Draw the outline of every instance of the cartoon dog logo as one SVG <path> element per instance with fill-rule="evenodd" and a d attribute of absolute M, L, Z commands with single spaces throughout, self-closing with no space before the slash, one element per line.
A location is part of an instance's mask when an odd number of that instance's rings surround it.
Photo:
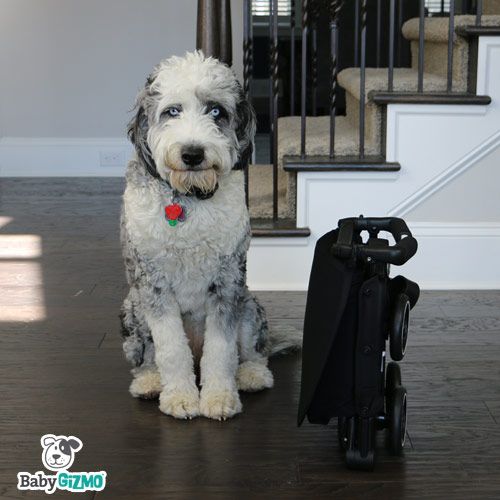
<path fill-rule="evenodd" d="M 41 437 L 41 445 L 43 449 L 42 456 L 42 461 L 45 467 L 52 471 L 57 471 L 70 468 L 74 461 L 75 453 L 81 449 L 83 445 L 81 440 L 74 436 L 56 436 L 52 434 L 47 434 Z"/>

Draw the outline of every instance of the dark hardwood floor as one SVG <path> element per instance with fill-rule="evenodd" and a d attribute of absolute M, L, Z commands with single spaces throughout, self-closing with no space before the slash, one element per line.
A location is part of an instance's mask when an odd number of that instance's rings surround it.
<path fill-rule="evenodd" d="M 193 499 L 222 498 L 463 499 L 500 499 L 500 291 L 468 292 L 425 292 L 414 313 L 407 357 L 402 363 L 403 379 L 409 393 L 409 434 L 403 458 L 392 457 L 381 447 L 374 473 L 347 471 L 337 445 L 335 426 L 295 425 L 300 373 L 300 354 L 271 360 L 276 383 L 272 390 L 243 396 L 244 414 L 224 423 L 209 420 L 177 421 L 160 413 L 155 402 L 137 401 L 128 395 L 129 369 L 121 354 L 117 314 L 125 289 L 118 237 L 118 214 L 122 181 L 117 179 L 73 179 L 25 180 L 1 179 L 0 211 L 0 349 L 0 499 L 44 495 L 40 493 L 21 493 L 16 489 L 17 471 L 42 471 L 40 437 L 46 433 L 77 435 L 83 442 L 72 471 L 108 471 L 108 485 L 103 492 L 80 494 L 81 498 Z M 272 323 L 284 323 L 301 327 L 305 300 L 305 293 L 259 292 Z M 68 498 L 72 495 L 56 493 L 55 497 Z"/>

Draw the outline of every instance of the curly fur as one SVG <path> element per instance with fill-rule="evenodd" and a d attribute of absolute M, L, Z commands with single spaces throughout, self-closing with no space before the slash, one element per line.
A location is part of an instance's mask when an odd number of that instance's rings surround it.
<path fill-rule="evenodd" d="M 129 136 L 136 149 L 136 156 L 128 164 L 121 220 L 121 240 L 130 290 L 123 304 L 121 315 L 125 356 L 134 366 L 131 392 L 134 396 L 149 398 L 160 395 L 160 410 L 179 419 L 200 415 L 223 420 L 241 411 L 238 389 L 257 390 L 272 386 L 272 375 L 267 366 L 267 352 L 273 351 L 269 346 L 268 327 L 264 310 L 246 286 L 246 255 L 250 241 L 249 217 L 245 202 L 243 173 L 241 169 L 250 158 L 255 125 L 253 112 L 231 70 L 224 64 L 197 52 L 165 60 L 155 68 L 137 99 L 137 112 L 129 127 Z M 173 228 L 165 221 L 164 208 L 170 203 L 174 188 L 188 217 Z M 182 150 L 193 145 L 204 150 L 204 161 L 192 172 L 183 161 Z M 209 112 L 215 105 L 222 111 L 216 120 Z M 173 105 L 180 112 L 173 118 L 168 111 Z M 199 378 L 195 375 L 199 363 Z"/>

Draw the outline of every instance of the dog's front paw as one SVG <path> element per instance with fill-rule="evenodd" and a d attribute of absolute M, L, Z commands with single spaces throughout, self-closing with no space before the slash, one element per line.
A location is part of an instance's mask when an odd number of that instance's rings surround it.
<path fill-rule="evenodd" d="M 201 391 L 200 400 L 200 414 L 206 417 L 219 420 L 224 420 L 233 416 L 242 411 L 242 406 L 237 389 L 223 388 L 217 388 L 203 387 Z"/>
<path fill-rule="evenodd" d="M 144 399 L 157 399 L 162 390 L 160 375 L 157 370 L 152 369 L 139 372 L 135 374 L 130 386 L 129 391 L 133 397 Z"/>
<path fill-rule="evenodd" d="M 179 419 L 190 419 L 199 415 L 200 409 L 199 393 L 197 388 L 190 388 L 186 389 L 163 389 L 160 395 L 160 401 L 159 408 L 164 413 Z"/>
<path fill-rule="evenodd" d="M 237 380 L 238 389 L 242 391 L 254 392 L 273 387 L 274 381 L 272 373 L 267 366 L 261 363 L 253 361 L 247 361 L 239 365 L 236 378 Z"/>

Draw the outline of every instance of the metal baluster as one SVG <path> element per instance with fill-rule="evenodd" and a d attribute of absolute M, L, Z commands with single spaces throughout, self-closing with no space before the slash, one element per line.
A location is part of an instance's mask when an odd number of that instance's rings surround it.
<path fill-rule="evenodd" d="M 311 101 L 312 115 L 316 117 L 317 111 L 317 93 L 318 71 L 317 64 L 318 66 L 317 45 L 317 21 L 319 14 L 319 0 L 313 0 L 311 6 L 311 55 Z"/>
<path fill-rule="evenodd" d="M 354 67 L 359 67 L 359 28 L 360 6 L 359 4 L 360 0 L 354 0 L 355 7 L 354 20 L 355 24 L 354 29 Z"/>
<path fill-rule="evenodd" d="M 391 92 L 393 91 L 394 74 L 394 43 L 395 21 L 395 0 L 390 0 L 390 4 L 389 35 L 389 43 L 388 66 L 388 91 Z"/>
<path fill-rule="evenodd" d="M 243 46 L 243 89 L 248 99 L 249 93 L 250 95 L 253 67 L 253 47 L 252 24 L 251 0 L 244 0 L 244 23 Z"/>
<path fill-rule="evenodd" d="M 376 13 L 377 11 L 376 24 L 376 40 L 377 38 L 376 47 L 376 67 L 380 67 L 381 63 L 381 0 L 377 0 L 377 8 Z"/>
<path fill-rule="evenodd" d="M 404 11 L 404 0 L 398 0 L 398 22 L 397 24 L 398 28 L 397 33 L 398 33 L 397 40 L 397 66 L 400 67 L 402 66 L 403 44 L 403 38 L 402 31 Z"/>
<path fill-rule="evenodd" d="M 424 74 L 424 54 L 425 14 L 425 0 L 420 0 L 419 19 L 419 46 L 418 69 L 418 92 L 423 92 Z"/>
<path fill-rule="evenodd" d="M 274 140 L 273 127 L 274 102 L 273 93 L 272 64 L 273 50 L 273 18 L 274 0 L 269 0 L 269 31 L 268 35 L 269 41 L 269 62 L 270 72 L 268 84 L 269 100 L 269 119 L 270 139 L 269 160 L 272 165 L 273 163 Z"/>
<path fill-rule="evenodd" d="M 359 148 L 360 158 L 364 158 L 365 154 L 365 99 L 366 59 L 366 35 L 367 13 L 367 0 L 361 0 L 361 47 L 360 64 L 361 62 L 360 71 L 360 96 L 359 119 Z"/>
<path fill-rule="evenodd" d="M 273 185 L 273 219 L 275 222 L 278 218 L 278 132 L 278 108 L 279 86 L 278 71 L 279 73 L 278 62 L 278 0 L 271 0 L 272 8 L 272 35 L 271 58 L 272 103 L 271 130 L 272 143 L 272 147 Z"/>
<path fill-rule="evenodd" d="M 306 149 L 306 110 L 307 88 L 307 47 L 308 25 L 308 18 L 309 0 L 302 0 L 302 51 L 301 58 L 302 56 L 301 65 L 301 152 L 300 154 L 302 159 L 305 159 Z"/>
<path fill-rule="evenodd" d="M 454 28 L 455 2 L 455 0 L 450 0 L 449 17 L 448 43 L 447 76 L 447 92 L 452 92 L 453 76 L 453 62 Z"/>
<path fill-rule="evenodd" d="M 338 63 L 338 20 L 340 12 L 343 6 L 343 0 L 330 0 L 330 44 L 331 66 L 331 84 L 330 107 L 330 135 L 329 154 L 330 158 L 333 158 L 335 154 L 335 130 L 337 87 Z"/>
<path fill-rule="evenodd" d="M 291 0 L 290 33 L 290 98 L 290 114 L 291 116 L 295 115 L 295 14 L 295 0 Z"/>
<path fill-rule="evenodd" d="M 477 26 L 481 25 L 481 21 L 483 9 L 483 0 L 477 0 L 476 11 L 476 24 Z"/>
<path fill-rule="evenodd" d="M 250 98 L 253 64 L 252 58 L 253 58 L 252 50 L 253 48 L 252 25 L 252 15 L 251 0 L 244 0 L 244 23 L 243 46 L 243 89 L 247 100 L 251 99 Z M 245 191 L 245 198 L 247 206 L 249 205 L 249 166 L 247 163 L 244 169 Z"/>

